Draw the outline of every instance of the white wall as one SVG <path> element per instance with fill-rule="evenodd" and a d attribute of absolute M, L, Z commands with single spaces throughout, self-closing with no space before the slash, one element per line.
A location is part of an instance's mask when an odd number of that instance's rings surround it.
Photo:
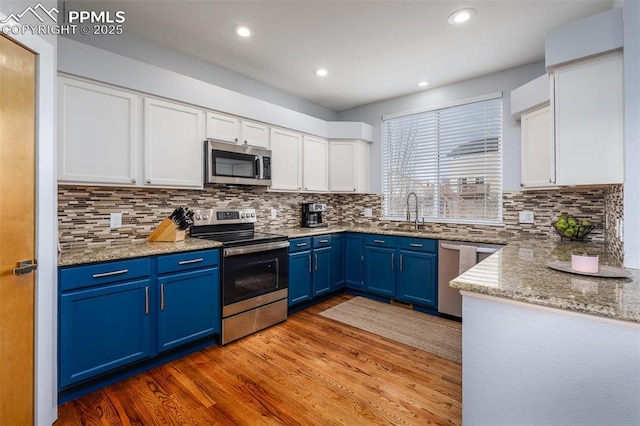
<path fill-rule="evenodd" d="M 624 220 L 624 261 L 626 267 L 635 268 L 640 268 L 640 171 L 638 167 L 640 163 L 640 0 L 626 0 L 623 7 L 624 27 L 624 38 L 625 42 L 624 51 L 625 123 L 625 147 Z"/>
<path fill-rule="evenodd" d="M 55 37 L 40 38 L 29 34 L 10 37 L 38 54 L 37 86 L 36 161 L 36 253 L 38 264 L 36 275 L 35 312 L 35 425 L 51 425 L 57 417 L 57 246 L 57 205 L 55 117 L 56 81 L 56 47 L 57 41 Z M 0 19 L 13 12 L 19 13 L 29 6 L 34 6 L 34 2 L 22 1 L 0 4 Z M 56 1 L 41 1 L 47 7 L 54 6 Z"/>
<path fill-rule="evenodd" d="M 471 293 L 463 292 L 463 425 L 640 425 L 640 324 L 597 317 Z"/>
<path fill-rule="evenodd" d="M 186 76 L 264 101 L 300 112 L 318 118 L 329 121 L 336 120 L 337 115 L 334 111 L 238 74 L 185 54 L 176 51 L 131 34 L 124 34 L 117 36 L 102 36 L 76 35 L 75 40 L 115 53 Z"/>
<path fill-rule="evenodd" d="M 543 60 L 531 64 L 444 86 L 425 90 L 416 93 L 347 110 L 338 113 L 338 119 L 342 121 L 361 121 L 372 125 L 374 129 L 370 168 L 371 172 L 371 192 L 381 193 L 381 117 L 389 114 L 436 106 L 447 103 L 501 91 L 503 92 L 503 190 L 518 190 L 520 186 L 520 124 L 511 116 L 510 99 L 510 91 L 538 77 L 546 72 Z"/>

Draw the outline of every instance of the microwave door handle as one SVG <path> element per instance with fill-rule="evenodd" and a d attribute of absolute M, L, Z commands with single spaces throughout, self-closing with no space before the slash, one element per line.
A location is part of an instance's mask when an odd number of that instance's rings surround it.
<path fill-rule="evenodd" d="M 259 179 L 261 178 L 261 157 L 257 157 L 255 161 L 255 176 L 258 180 Z"/>

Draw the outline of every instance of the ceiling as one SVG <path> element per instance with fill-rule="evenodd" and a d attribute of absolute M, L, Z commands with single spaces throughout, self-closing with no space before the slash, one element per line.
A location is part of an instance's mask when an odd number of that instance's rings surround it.
<path fill-rule="evenodd" d="M 336 111 L 424 90 L 544 59 L 544 34 L 550 28 L 610 9 L 614 4 L 614 0 L 518 0 L 328 1 L 315 0 L 263 1 L 181 1 L 140 0 L 90 2 L 90 10 L 124 10 L 126 14 L 125 31 L 203 60 Z M 454 11 L 465 7 L 473 7 L 477 12 L 469 22 L 455 26 L 448 23 L 447 18 Z M 243 40 L 231 31 L 235 24 L 245 24 L 252 29 L 252 37 Z M 313 72 L 320 67 L 326 68 L 329 74 L 321 79 Z M 417 83 L 424 80 L 431 82 L 427 88 L 418 88 Z"/>

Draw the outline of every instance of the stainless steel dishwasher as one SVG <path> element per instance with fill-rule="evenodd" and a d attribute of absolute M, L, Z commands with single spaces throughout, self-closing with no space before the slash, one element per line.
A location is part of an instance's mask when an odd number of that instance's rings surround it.
<path fill-rule="evenodd" d="M 472 246 L 476 248 L 476 263 L 480 262 L 503 247 L 503 245 L 491 244 L 485 244 L 455 241 L 447 241 L 441 240 L 439 244 L 438 263 L 438 312 L 444 314 L 460 318 L 462 318 L 462 298 L 458 289 L 449 288 L 449 282 L 459 275 L 460 255 L 461 246 Z"/>

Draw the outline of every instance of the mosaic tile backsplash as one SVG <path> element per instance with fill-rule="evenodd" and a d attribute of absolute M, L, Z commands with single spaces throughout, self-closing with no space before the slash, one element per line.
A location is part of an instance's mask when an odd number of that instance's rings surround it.
<path fill-rule="evenodd" d="M 381 220 L 382 196 L 378 194 L 307 194 L 268 192 L 264 188 L 211 185 L 201 190 L 94 187 L 60 185 L 58 192 L 59 241 L 62 249 L 78 247 L 127 243 L 145 240 L 158 224 L 178 206 L 193 208 L 251 207 L 256 208 L 259 220 L 255 227 L 264 232 L 275 232 L 279 229 L 300 227 L 300 203 L 311 201 L 325 203 L 329 207 L 325 215 L 326 223 L 343 226 L 375 226 L 387 229 L 412 229 L 413 223 Z M 622 186 L 603 189 L 567 189 L 521 192 L 505 192 L 503 200 L 503 226 L 463 225 L 443 223 L 426 223 L 420 227 L 435 232 L 447 231 L 463 235 L 483 235 L 514 239 L 523 237 L 560 239 L 550 225 L 560 214 L 570 214 L 590 220 L 599 226 L 588 236 L 591 241 L 614 241 L 614 255 L 622 257 L 622 243 L 614 240 L 611 232 L 604 232 L 605 212 L 609 224 L 616 217 L 622 218 Z M 123 212 L 123 227 L 111 230 L 109 226 L 109 215 L 113 212 Z M 536 219 L 534 224 L 518 224 L 518 213 L 523 210 L 532 210 Z M 372 208 L 373 217 L 364 217 L 364 208 Z M 277 219 L 270 219 L 271 208 L 277 210 Z"/>

